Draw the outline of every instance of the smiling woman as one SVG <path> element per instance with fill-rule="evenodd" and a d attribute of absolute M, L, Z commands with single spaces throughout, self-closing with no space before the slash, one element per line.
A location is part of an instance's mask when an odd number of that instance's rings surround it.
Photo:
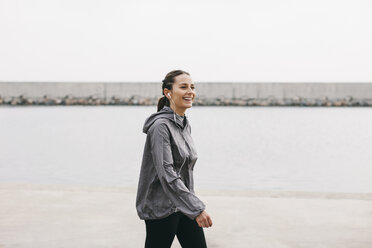
<path fill-rule="evenodd" d="M 158 112 L 165 106 L 171 107 L 178 115 L 183 116 L 187 108 L 190 108 L 194 99 L 196 95 L 195 90 L 195 86 L 191 78 L 189 73 L 181 70 L 176 70 L 168 73 L 163 81 L 162 89 L 165 96 L 160 99 L 158 105 Z"/>
<path fill-rule="evenodd" d="M 175 234 L 183 247 L 202 248 L 207 246 L 202 227 L 212 227 L 212 220 L 205 210 L 206 206 L 195 194 L 194 189 L 193 169 L 197 159 L 197 155 L 191 134 L 191 128 L 185 113 L 186 109 L 190 108 L 196 95 L 194 84 L 189 73 L 181 70 L 176 70 L 168 73 L 163 81 L 162 89 L 164 97 L 159 99 L 158 111 L 147 118 L 142 131 L 147 134 L 139 180 L 136 203 L 137 212 L 140 218 L 146 221 L 146 236 L 145 247 L 171 247 Z"/>

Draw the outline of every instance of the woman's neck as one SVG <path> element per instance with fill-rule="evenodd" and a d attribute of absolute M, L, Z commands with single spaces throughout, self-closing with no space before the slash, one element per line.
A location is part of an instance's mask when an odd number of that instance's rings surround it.
<path fill-rule="evenodd" d="M 172 106 L 169 107 L 178 115 L 183 117 L 185 113 L 185 110 L 187 109 L 182 109 L 184 110 L 180 109 L 176 109 L 178 108 L 174 109 L 174 107 Z"/>

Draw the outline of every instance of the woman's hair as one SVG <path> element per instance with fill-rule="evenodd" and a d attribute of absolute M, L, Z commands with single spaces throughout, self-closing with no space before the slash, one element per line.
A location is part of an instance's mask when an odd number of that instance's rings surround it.
<path fill-rule="evenodd" d="M 170 104 L 169 100 L 164 94 L 164 89 L 166 88 L 170 90 L 172 90 L 173 83 L 175 82 L 175 77 L 184 74 L 191 76 L 190 75 L 188 72 L 181 70 L 174 70 L 170 72 L 169 72 L 162 81 L 162 91 L 163 97 L 161 97 L 158 101 L 157 111 L 159 112 L 164 106 L 170 106 Z"/>

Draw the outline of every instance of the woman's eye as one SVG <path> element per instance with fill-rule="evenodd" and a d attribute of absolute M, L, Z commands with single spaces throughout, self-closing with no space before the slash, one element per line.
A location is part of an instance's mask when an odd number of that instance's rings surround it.
<path fill-rule="evenodd" d="M 180 87 L 184 89 L 184 88 L 188 88 L 184 86 Z M 196 88 L 194 87 L 190 87 L 194 90 Z"/>

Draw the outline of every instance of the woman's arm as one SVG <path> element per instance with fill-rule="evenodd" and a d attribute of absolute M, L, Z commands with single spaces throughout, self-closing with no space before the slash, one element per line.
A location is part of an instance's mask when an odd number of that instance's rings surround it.
<path fill-rule="evenodd" d="M 194 193 L 190 192 L 174 169 L 173 164 L 174 163 L 172 154 L 168 128 L 163 122 L 153 127 L 150 133 L 152 155 L 155 168 L 164 191 L 169 198 L 179 210 L 191 219 L 194 219 L 202 213 L 205 208 L 205 205 Z"/>

